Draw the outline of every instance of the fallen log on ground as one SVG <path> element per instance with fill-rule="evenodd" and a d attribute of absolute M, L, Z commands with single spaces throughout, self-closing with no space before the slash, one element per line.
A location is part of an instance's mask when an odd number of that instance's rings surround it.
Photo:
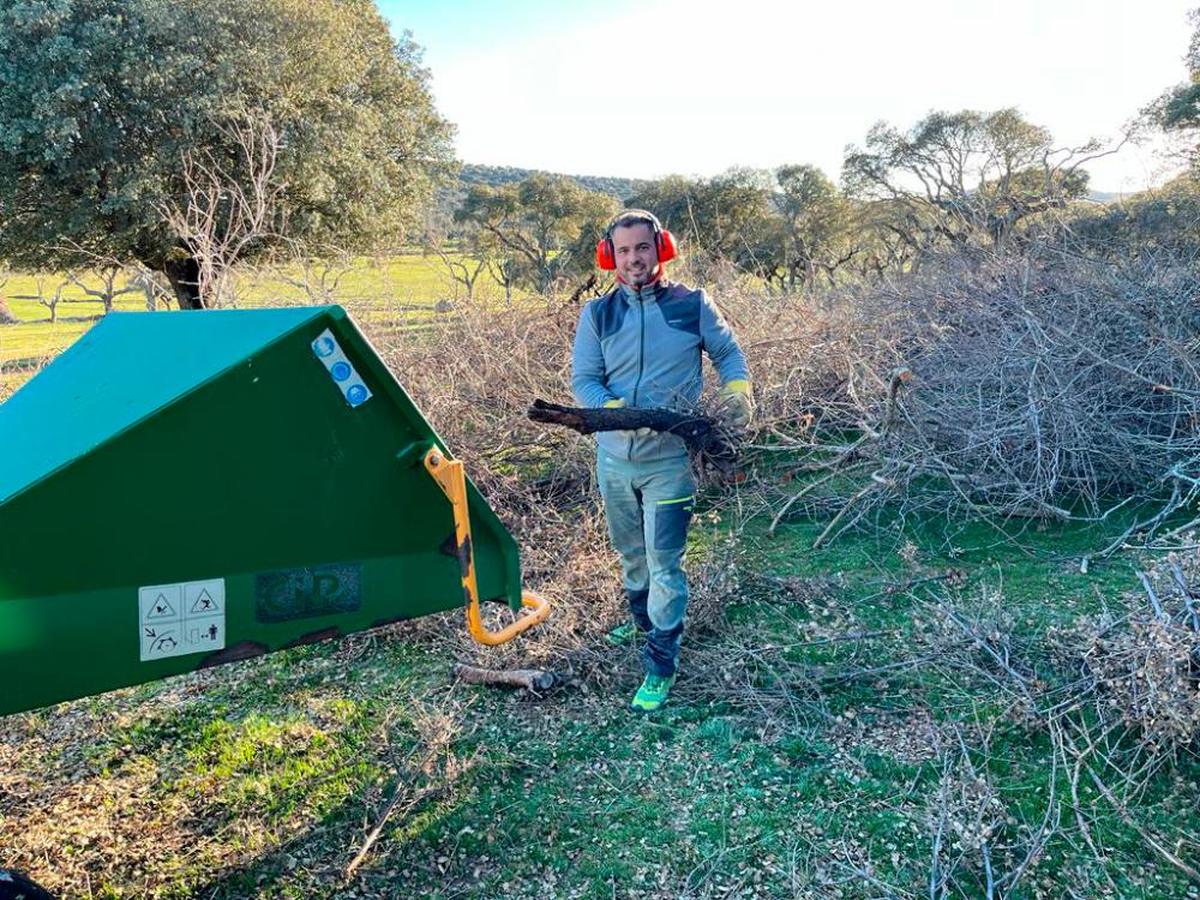
<path fill-rule="evenodd" d="M 513 670 L 493 670 L 459 664 L 455 666 L 454 673 L 458 680 L 467 683 L 499 686 L 520 687 L 534 693 L 547 690 L 554 686 L 557 679 L 554 673 L 542 670 L 523 669 Z"/>
<path fill-rule="evenodd" d="M 737 455 L 736 440 L 731 430 L 709 417 L 658 408 L 623 407 L 611 408 L 583 408 L 562 406 L 536 398 L 526 414 L 533 421 L 564 426 L 585 435 L 601 431 L 635 430 L 645 428 L 658 432 L 674 434 L 682 439 L 692 455 L 702 455 L 721 468 L 728 467 Z"/>

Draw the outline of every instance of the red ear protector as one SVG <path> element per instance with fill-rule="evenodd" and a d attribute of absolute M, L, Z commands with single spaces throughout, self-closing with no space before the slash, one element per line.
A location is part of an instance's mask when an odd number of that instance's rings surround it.
<path fill-rule="evenodd" d="M 603 238 L 596 244 L 596 265 L 603 270 L 616 270 L 615 250 L 612 240 L 612 232 L 617 221 L 631 214 L 636 214 L 640 217 L 630 224 L 644 222 L 651 225 L 654 235 L 657 258 L 660 265 L 678 257 L 678 249 L 676 241 L 671 232 L 663 228 L 660 222 L 653 214 L 643 210 L 623 210 L 606 229 Z"/>

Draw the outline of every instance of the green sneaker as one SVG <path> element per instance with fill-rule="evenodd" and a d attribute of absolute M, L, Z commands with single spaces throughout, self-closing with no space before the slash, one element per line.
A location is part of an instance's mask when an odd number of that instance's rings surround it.
<path fill-rule="evenodd" d="M 621 646 L 634 643 L 638 640 L 642 633 L 631 619 L 626 621 L 615 627 L 608 632 L 606 636 L 606 641 L 613 646 Z"/>
<path fill-rule="evenodd" d="M 648 674 L 629 705 L 632 709 L 643 712 L 654 712 L 663 706 L 676 679 L 676 675 L 666 676 L 660 676 Z"/>

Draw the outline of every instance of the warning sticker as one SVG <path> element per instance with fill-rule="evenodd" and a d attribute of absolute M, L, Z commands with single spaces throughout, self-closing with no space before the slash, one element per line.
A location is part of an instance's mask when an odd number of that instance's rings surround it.
<path fill-rule="evenodd" d="M 351 407 L 358 407 L 370 399 L 372 395 L 360 376 L 346 357 L 342 349 L 329 329 L 325 329 L 312 343 L 313 352 L 324 365 L 335 383 Z"/>
<path fill-rule="evenodd" d="M 225 579 L 201 581 L 141 587 L 138 594 L 140 655 L 141 662 L 176 656 L 225 649 Z"/>
<path fill-rule="evenodd" d="M 169 586 L 158 590 L 157 595 L 150 605 L 150 609 L 143 615 L 143 621 L 149 623 L 156 621 L 165 621 L 179 618 L 179 592 L 177 586 Z"/>

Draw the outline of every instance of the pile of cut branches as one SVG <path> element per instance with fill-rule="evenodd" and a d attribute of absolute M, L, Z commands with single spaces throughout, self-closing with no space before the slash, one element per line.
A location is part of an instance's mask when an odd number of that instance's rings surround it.
<path fill-rule="evenodd" d="M 921 270 L 820 301 L 826 309 L 814 349 L 800 348 L 789 368 L 764 372 L 784 394 L 763 400 L 774 415 L 775 434 L 759 450 L 804 457 L 792 473 L 805 476 L 805 493 L 815 497 L 814 479 L 837 497 L 835 526 L 821 539 L 828 539 L 891 502 L 903 513 L 1006 519 L 1102 520 L 1124 505 L 1157 504 L 1107 550 L 1112 551 L 1134 533 L 1151 534 L 1172 514 L 1200 501 L 1200 330 L 1200 274 L 1188 261 L 1159 254 L 1120 261 L 1084 259 L 1042 247 L 1017 255 L 979 259 L 958 255 L 930 261 Z M 786 492 L 768 502 L 775 511 L 794 494 Z M 757 375 L 764 359 L 752 357 Z"/>

